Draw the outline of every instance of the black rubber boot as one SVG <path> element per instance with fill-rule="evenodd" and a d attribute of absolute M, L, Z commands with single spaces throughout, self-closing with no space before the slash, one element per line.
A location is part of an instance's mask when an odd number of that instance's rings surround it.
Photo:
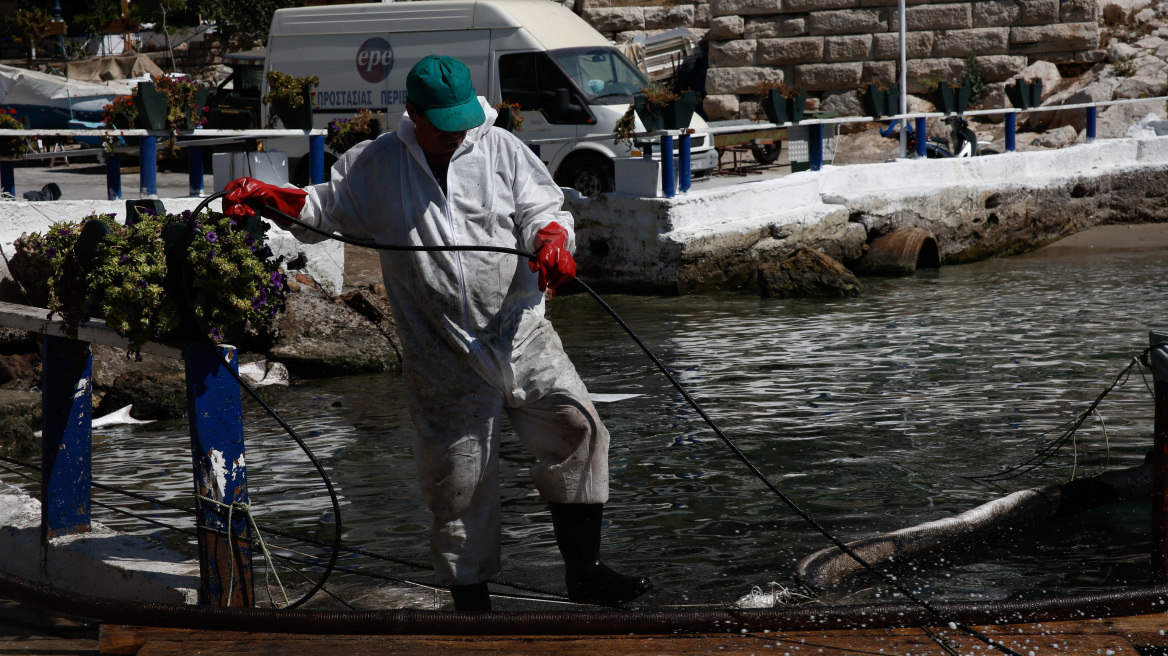
<path fill-rule="evenodd" d="M 451 586 L 450 591 L 457 611 L 491 611 L 491 602 L 486 581 L 481 583 Z"/>
<path fill-rule="evenodd" d="M 556 540 L 565 562 L 567 586 L 569 597 L 573 602 L 610 606 L 614 606 L 633 600 L 653 588 L 648 578 L 621 575 L 604 564 L 599 559 L 601 522 L 603 509 L 603 504 L 571 504 L 549 503 Z"/>

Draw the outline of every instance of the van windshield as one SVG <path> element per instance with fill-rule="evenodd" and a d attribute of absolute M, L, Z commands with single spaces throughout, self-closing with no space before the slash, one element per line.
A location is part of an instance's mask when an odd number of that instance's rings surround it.
<path fill-rule="evenodd" d="M 556 50 L 549 52 L 551 56 L 567 75 L 573 79 L 584 93 L 588 101 L 595 104 L 629 104 L 632 95 L 648 85 L 648 80 L 636 67 L 615 48 L 593 47 L 583 47 Z"/>

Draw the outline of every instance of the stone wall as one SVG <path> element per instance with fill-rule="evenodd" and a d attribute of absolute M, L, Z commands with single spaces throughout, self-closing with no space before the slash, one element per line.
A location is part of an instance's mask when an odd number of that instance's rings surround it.
<path fill-rule="evenodd" d="M 577 9 L 592 25 L 618 42 L 635 34 L 685 26 L 708 39 L 709 66 L 704 107 L 711 120 L 754 116 L 752 97 L 761 83 L 782 81 L 807 90 L 810 96 L 829 102 L 837 97 L 834 109 L 860 109 L 854 101 L 858 88 L 869 82 L 893 83 L 898 77 L 899 20 L 896 0 L 709 0 L 709 4 L 678 4 L 665 0 L 582 0 Z M 921 78 L 960 79 L 969 56 L 975 56 L 984 82 L 1005 81 L 1035 61 L 1042 60 L 1062 65 L 1087 65 L 1106 60 L 1106 52 L 1101 49 L 1100 12 L 1097 0 L 984 0 L 973 2 L 942 0 L 908 0 L 906 11 L 908 93 L 922 93 Z"/>

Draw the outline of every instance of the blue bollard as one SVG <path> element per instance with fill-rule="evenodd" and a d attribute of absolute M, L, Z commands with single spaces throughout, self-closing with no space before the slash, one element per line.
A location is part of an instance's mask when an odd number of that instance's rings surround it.
<path fill-rule="evenodd" d="M 822 127 L 822 123 L 814 123 L 809 125 L 809 141 L 808 145 L 809 151 L 809 167 L 811 171 L 821 171 L 823 162 L 823 148 Z"/>
<path fill-rule="evenodd" d="M 661 161 L 662 183 L 662 190 L 665 197 L 671 197 L 675 196 L 675 185 L 673 151 L 673 136 L 664 134 L 661 138 Z"/>
<path fill-rule="evenodd" d="M 122 197 L 122 188 L 120 159 L 119 155 L 115 153 L 107 157 L 105 164 L 106 169 L 107 197 L 108 200 L 120 200 Z"/>
<path fill-rule="evenodd" d="M 240 385 L 225 367 L 220 355 L 237 371 L 238 359 L 235 347 L 203 344 L 183 344 L 183 357 L 185 365 L 195 493 L 214 502 L 197 497 L 199 531 L 198 536 L 201 576 L 200 603 L 223 606 L 254 606 L 254 596 L 247 512 L 241 508 L 231 510 L 230 532 L 231 540 L 227 540 L 229 510 L 226 506 L 249 503 L 245 466 Z"/>
<path fill-rule="evenodd" d="M 10 161 L 2 161 L 0 164 L 0 192 L 11 197 L 15 197 L 14 163 Z"/>
<path fill-rule="evenodd" d="M 90 531 L 91 433 L 92 405 L 92 355 L 89 343 L 45 334 L 42 345 L 42 434 L 41 535 L 43 545 L 53 538 Z"/>
<path fill-rule="evenodd" d="M 204 194 L 204 164 L 203 147 L 199 146 L 190 146 L 188 149 L 188 164 L 189 196 L 202 197 Z"/>
<path fill-rule="evenodd" d="M 1096 137 L 1097 107 L 1093 105 L 1086 108 L 1086 135 L 1085 139 L 1086 143 L 1093 143 Z"/>
<path fill-rule="evenodd" d="M 140 197 L 145 198 L 157 198 L 157 139 L 153 136 L 145 136 L 140 138 L 139 150 L 140 156 Z"/>
<path fill-rule="evenodd" d="M 1017 114 L 1014 112 L 1006 114 L 1005 133 L 1005 150 L 1008 152 L 1016 152 L 1016 122 Z"/>
<path fill-rule="evenodd" d="M 925 158 L 927 155 L 927 122 L 925 117 L 916 117 L 915 124 L 916 154 L 918 158 Z"/>
<path fill-rule="evenodd" d="M 310 136 L 309 165 L 309 176 L 311 184 L 321 184 L 324 180 L 324 136 Z"/>
<path fill-rule="evenodd" d="M 687 193 L 691 187 L 691 136 L 688 132 L 680 135 L 679 152 L 679 184 L 681 193 Z"/>

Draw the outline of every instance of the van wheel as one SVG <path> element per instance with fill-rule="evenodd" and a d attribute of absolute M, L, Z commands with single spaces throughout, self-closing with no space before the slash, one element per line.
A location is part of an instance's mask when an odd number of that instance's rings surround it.
<path fill-rule="evenodd" d="M 773 164 L 778 160 L 781 152 L 781 142 L 777 141 L 772 144 L 763 144 L 752 146 L 751 151 L 753 157 L 758 164 Z"/>
<path fill-rule="evenodd" d="M 556 176 L 556 181 L 560 186 L 575 189 L 584 197 L 593 198 L 605 192 L 610 192 L 614 190 L 614 169 L 611 160 L 601 155 L 592 153 L 582 153 L 570 157 L 560 166 Z"/>
<path fill-rule="evenodd" d="M 309 185 L 309 158 L 306 154 L 298 159 L 293 171 L 290 182 L 297 186 L 304 187 Z M 331 180 L 331 170 L 338 158 L 331 153 L 326 151 L 324 154 L 324 182 Z"/>

